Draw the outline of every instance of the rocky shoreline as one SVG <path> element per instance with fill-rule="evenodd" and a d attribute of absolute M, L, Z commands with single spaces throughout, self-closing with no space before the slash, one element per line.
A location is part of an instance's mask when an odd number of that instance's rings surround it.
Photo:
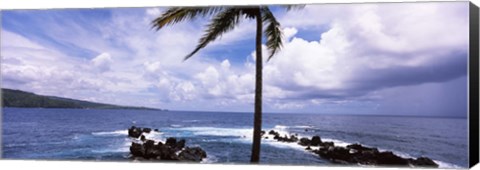
<path fill-rule="evenodd" d="M 397 155 L 390 151 L 381 151 L 377 148 L 366 147 L 359 144 L 351 144 L 344 147 L 340 146 L 336 146 L 334 142 L 330 142 L 324 141 L 317 135 L 310 138 L 305 137 L 299 138 L 297 134 L 289 135 L 283 135 L 271 129 L 267 134 L 264 130 L 261 134 L 263 139 L 272 139 L 279 142 L 294 143 L 304 147 L 308 151 L 335 164 L 352 165 L 392 166 L 421 167 L 435 168 L 439 166 L 432 159 L 425 157 L 420 157 L 415 159 L 411 158 L 404 158 Z M 207 153 L 200 147 L 187 147 L 184 139 L 177 140 L 176 138 L 170 137 L 164 142 L 147 139 L 143 133 L 159 132 L 159 129 L 143 128 L 133 126 L 127 130 L 129 138 L 138 139 L 130 145 L 130 151 L 131 159 L 136 160 L 163 161 L 175 161 L 200 162 L 207 157 Z"/>
<path fill-rule="evenodd" d="M 268 139 L 268 135 L 273 136 L 273 139 L 280 142 L 294 143 L 306 147 L 305 149 L 315 154 L 324 159 L 336 164 L 353 165 L 364 165 L 387 166 L 423 167 L 436 168 L 439 166 L 432 159 L 425 157 L 420 157 L 415 159 L 411 158 L 404 158 L 397 155 L 390 151 L 380 151 L 376 148 L 365 147 L 360 144 L 350 144 L 345 147 L 337 146 L 332 142 L 326 142 L 321 140 L 320 136 L 314 136 L 310 139 L 305 137 L 299 139 L 297 135 L 285 135 L 282 137 L 278 131 L 270 130 L 267 135 L 266 131 L 262 131 L 262 138 Z"/>
<path fill-rule="evenodd" d="M 153 130 L 149 128 L 142 128 L 133 126 L 128 129 L 128 136 L 134 139 L 141 139 L 138 143 L 132 141 L 130 148 L 131 159 L 136 160 L 164 161 L 174 161 L 195 162 L 199 162 L 206 158 L 207 156 L 206 152 L 200 147 L 186 147 L 186 141 L 183 139 L 177 141 L 177 139 L 172 137 L 168 138 L 163 144 L 161 141 L 156 141 L 148 139 L 142 133 L 149 133 Z M 152 131 L 159 131 L 157 128 Z"/>

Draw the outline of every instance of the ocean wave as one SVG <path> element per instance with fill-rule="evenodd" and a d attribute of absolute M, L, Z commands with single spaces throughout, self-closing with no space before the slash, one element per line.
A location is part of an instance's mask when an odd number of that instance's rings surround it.
<path fill-rule="evenodd" d="M 214 163 L 218 162 L 218 158 L 212 155 L 207 155 L 207 157 L 203 159 L 202 160 L 200 163 L 211 164 L 209 163 Z"/>
<path fill-rule="evenodd" d="M 248 143 L 252 142 L 253 128 L 235 128 L 213 127 L 177 127 L 171 130 L 180 131 L 183 135 L 204 136 L 231 137 L 238 137 L 234 139 L 227 139 L 231 142 Z M 309 153 L 315 154 L 306 150 L 305 147 L 300 145 L 295 142 L 293 143 L 281 142 L 273 139 L 273 135 L 269 135 L 267 129 L 265 135 L 268 139 L 262 138 L 262 146 L 263 144 L 279 148 L 284 148 L 293 149 Z M 277 125 L 272 128 L 282 136 L 289 136 L 293 134 L 287 130 L 293 128 L 312 128 L 312 126 L 303 126 L 305 125 L 291 126 Z M 104 153 L 105 152 L 128 152 L 128 150 L 131 140 L 126 140 L 123 146 L 118 148 L 101 150 L 96 152 Z M 164 142 L 166 140 L 162 132 L 157 132 L 153 131 L 150 133 L 144 133 L 146 138 Z M 346 146 L 355 143 L 332 138 L 322 138 L 322 141 L 334 142 L 335 146 L 339 146 L 346 147 Z M 434 160 L 439 166 L 439 168 L 463 168 L 463 167 L 450 163 Z M 377 148 L 381 151 L 391 151 L 395 154 L 405 158 L 416 158 L 407 153 L 401 152 L 394 150 L 382 148 Z M 118 134 L 126 135 L 128 132 L 124 130 L 120 131 L 106 132 L 96 132 L 95 135 L 120 135 Z M 218 160 L 214 157 L 209 157 L 201 162 L 203 163 L 212 163 Z M 202 142 L 208 142 L 217 141 L 216 139 L 206 139 Z M 305 136 L 299 135 L 298 138 L 306 137 L 311 139 L 311 136 Z M 372 147 L 365 144 L 361 144 L 367 147 Z M 175 126 L 175 123 L 169 126 Z M 310 147 L 313 149 L 318 149 L 314 147 Z"/>
<path fill-rule="evenodd" d="M 171 124 L 170 127 L 176 127 L 174 128 L 182 127 L 184 126 L 176 124 Z"/>
<path fill-rule="evenodd" d="M 32 146 L 49 145 L 62 145 L 68 142 L 66 141 L 56 141 L 54 142 L 36 142 L 20 143 L 16 143 L 4 144 L 4 148 L 15 147 Z"/>
<path fill-rule="evenodd" d="M 187 122 L 188 123 L 195 122 L 199 122 L 199 120 L 184 120 L 181 122 Z"/>
<path fill-rule="evenodd" d="M 296 125 L 292 126 L 280 125 L 276 125 L 275 124 L 274 129 L 307 129 L 314 128 L 314 126 L 304 125 Z"/>
<path fill-rule="evenodd" d="M 245 137 L 252 136 L 253 132 L 254 131 L 250 128 L 227 128 L 209 127 L 184 127 L 176 129 L 178 130 L 191 132 L 193 135 L 198 136 L 230 136 Z"/>
<path fill-rule="evenodd" d="M 124 153 L 129 152 L 129 147 L 120 147 L 118 148 L 110 148 L 97 150 L 93 150 L 90 152 L 95 153 Z"/>
<path fill-rule="evenodd" d="M 273 127 L 275 128 L 273 129 L 286 129 L 289 127 L 287 126 L 281 125 L 277 125 Z"/>
<path fill-rule="evenodd" d="M 449 163 L 437 160 L 432 160 L 439 165 L 439 168 L 448 169 L 446 168 L 451 169 L 465 169 L 466 167 L 459 166 L 455 164 L 451 163 Z"/>
<path fill-rule="evenodd" d="M 118 130 L 114 131 L 100 132 L 92 132 L 91 134 L 95 136 L 123 136 L 128 135 L 128 130 Z"/>
<path fill-rule="evenodd" d="M 165 137 L 164 137 L 162 132 L 151 131 L 150 133 L 143 133 L 143 135 L 147 138 L 145 139 L 149 139 L 157 141 L 162 141 L 162 142 L 166 141 Z"/>

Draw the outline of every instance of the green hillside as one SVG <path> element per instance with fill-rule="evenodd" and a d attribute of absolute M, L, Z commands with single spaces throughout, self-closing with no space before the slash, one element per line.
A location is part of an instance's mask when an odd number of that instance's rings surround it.
<path fill-rule="evenodd" d="M 121 106 L 108 104 L 98 103 L 91 102 L 78 100 L 51 96 L 46 96 L 34 94 L 34 93 L 17 90 L 7 89 L 2 88 L 2 107 L 14 107 L 37 108 L 66 108 L 89 109 L 136 109 L 157 110 L 161 110 L 159 109 L 149 108 L 143 107 Z"/>

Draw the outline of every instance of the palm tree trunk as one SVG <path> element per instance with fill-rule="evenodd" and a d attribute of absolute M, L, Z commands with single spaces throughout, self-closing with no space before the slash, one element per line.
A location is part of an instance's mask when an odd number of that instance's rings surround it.
<path fill-rule="evenodd" d="M 256 31 L 256 79 L 255 86 L 254 119 L 254 123 L 253 140 L 251 160 L 252 163 L 258 163 L 260 159 L 260 146 L 261 140 L 262 118 L 262 61 L 263 63 L 262 54 L 262 23 L 263 25 L 260 11 L 260 7 L 256 16 L 256 22 L 257 26 Z"/>

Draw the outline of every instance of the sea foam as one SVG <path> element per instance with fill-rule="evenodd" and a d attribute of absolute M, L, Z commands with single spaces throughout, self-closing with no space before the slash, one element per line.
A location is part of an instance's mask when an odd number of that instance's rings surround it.
<path fill-rule="evenodd" d="M 99 132 L 93 132 L 92 135 L 97 136 L 123 136 L 128 135 L 128 131 L 126 130 L 117 130 L 115 131 Z"/>

